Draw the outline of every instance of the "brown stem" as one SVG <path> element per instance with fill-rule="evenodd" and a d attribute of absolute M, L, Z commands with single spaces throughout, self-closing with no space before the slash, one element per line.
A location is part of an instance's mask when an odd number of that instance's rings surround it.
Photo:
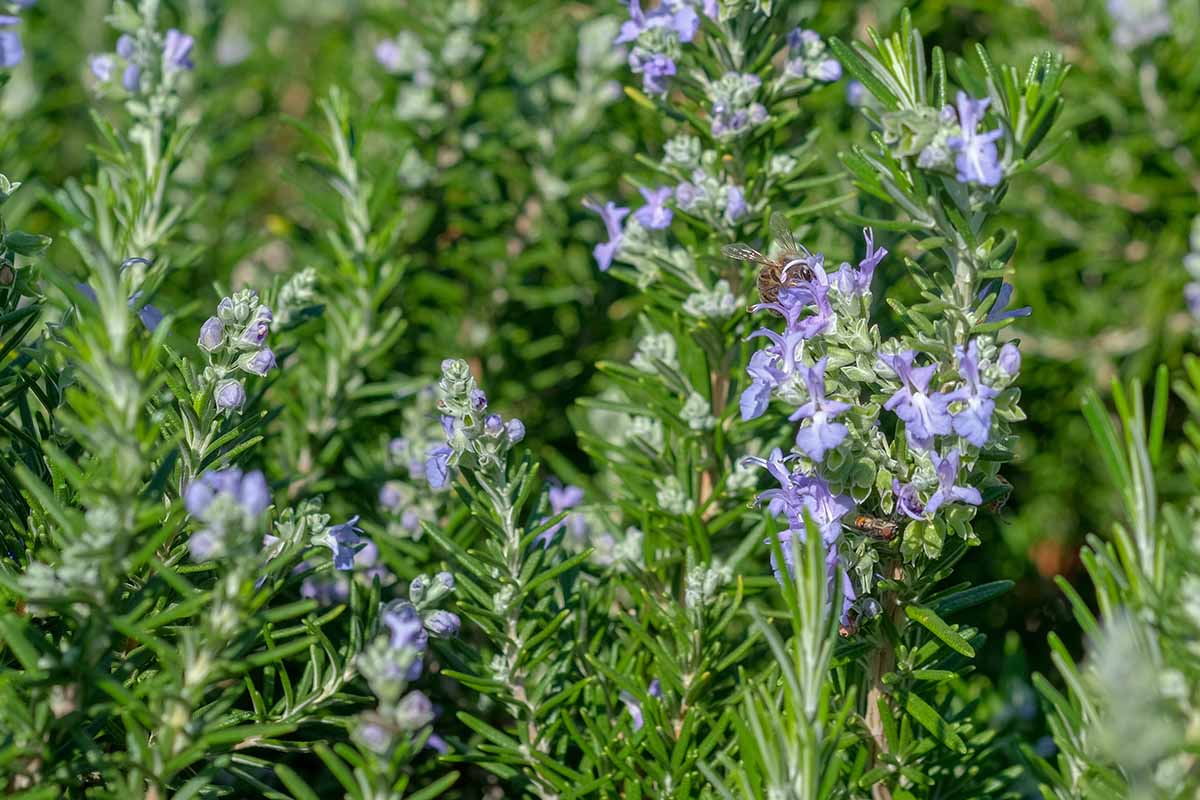
<path fill-rule="evenodd" d="M 879 646 L 870 656 L 867 669 L 866 724 L 872 740 L 872 751 L 871 758 L 874 765 L 878 765 L 880 755 L 888 749 L 880 707 L 880 703 L 890 703 L 890 695 L 882 679 L 896 668 L 896 655 L 891 638 L 885 630 Z M 896 592 L 885 592 L 882 596 L 883 611 L 897 628 L 901 624 L 900 605 Z M 892 796 L 889 788 L 881 781 L 873 786 L 873 800 L 891 800 Z M 885 572 L 893 579 L 899 581 L 903 576 L 902 562 L 894 561 Z"/>

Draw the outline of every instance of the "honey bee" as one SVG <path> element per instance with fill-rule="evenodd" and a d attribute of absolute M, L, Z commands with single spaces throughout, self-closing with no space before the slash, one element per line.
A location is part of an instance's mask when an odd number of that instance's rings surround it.
<path fill-rule="evenodd" d="M 999 485 L 985 494 L 985 500 L 984 507 L 990 513 L 995 514 L 999 514 L 1005 506 L 1012 492 L 1012 484 L 1000 475 L 996 475 L 995 479 Z"/>
<path fill-rule="evenodd" d="M 894 539 L 899 529 L 898 525 L 895 521 L 880 519 L 866 515 L 857 515 L 852 522 L 854 528 L 876 538 L 888 541 Z"/>
<path fill-rule="evenodd" d="M 815 274 L 809 264 L 812 255 L 804 246 L 797 243 L 785 218 L 781 213 L 775 212 L 770 219 L 770 227 L 773 240 L 782 249 L 777 257 L 771 258 L 743 243 L 730 244 L 723 248 L 723 254 L 728 258 L 749 261 L 760 265 L 757 281 L 757 287 L 762 303 L 776 303 L 780 289 L 801 286 L 803 282 L 815 280 Z"/>

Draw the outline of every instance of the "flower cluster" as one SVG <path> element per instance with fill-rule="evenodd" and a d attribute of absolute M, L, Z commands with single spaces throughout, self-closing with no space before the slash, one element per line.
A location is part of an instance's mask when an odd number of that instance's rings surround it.
<path fill-rule="evenodd" d="M 19 11 L 35 4 L 36 0 L 10 0 L 0 5 L 8 13 L 0 14 L 0 69 L 10 69 L 21 63 L 24 53 L 22 42 L 19 34 L 14 28 L 19 24 L 20 19 L 17 15 Z"/>
<path fill-rule="evenodd" d="M 415 394 L 411 403 L 405 407 L 402 417 L 401 435 L 393 438 L 386 445 L 385 465 L 392 477 L 379 488 L 378 501 L 390 535 L 416 539 L 421 538 L 421 523 L 435 520 L 441 504 L 441 492 L 429 485 L 425 470 L 427 456 L 432 449 L 445 443 L 446 434 L 436 415 L 437 391 L 431 384 Z"/>
<path fill-rule="evenodd" d="M 744 134 L 768 120 L 767 108 L 756 99 L 763 82 L 757 75 L 729 72 L 707 86 L 710 103 L 711 134 L 718 139 L 730 139 Z"/>
<path fill-rule="evenodd" d="M 937 109 L 926 106 L 885 113 L 881 118 L 884 140 L 898 157 L 916 157 L 916 165 L 920 168 L 952 175 L 959 183 L 990 188 L 998 185 L 1005 176 L 1005 164 L 995 143 L 1004 136 L 1000 128 L 980 132 L 991 98 L 975 99 L 959 90 L 954 104 Z"/>
<path fill-rule="evenodd" d="M 740 409 L 744 421 L 763 415 L 772 399 L 780 399 L 794 409 L 796 455 L 785 457 L 776 450 L 769 459 L 751 458 L 745 461 L 767 469 L 782 487 L 761 494 L 773 513 L 786 515 L 790 528 L 780 541 L 804 534 L 802 511 L 806 511 L 822 533 L 831 579 L 838 557 L 843 518 L 877 492 L 880 507 L 920 522 L 923 536 L 933 536 L 928 527 L 949 504 L 979 505 L 979 485 L 991 475 L 977 458 L 986 447 L 1003 447 L 1006 431 L 997 420 L 998 406 L 1003 406 L 1003 420 L 1019 419 L 1015 391 L 1006 391 L 1019 371 L 1020 355 L 1015 343 L 998 344 L 988 336 L 976 336 L 954 350 L 952 359 L 939 360 L 931 353 L 921 353 L 894 340 L 882 341 L 869 318 L 872 275 L 888 251 L 876 247 L 870 230 L 864 232 L 867 253 L 855 268 L 846 262 L 830 277 L 821 254 L 806 254 L 795 260 L 806 277 L 780 291 L 777 302 L 757 304 L 753 310 L 771 312 L 785 321 L 783 331 L 763 327 L 750 335 L 767 341 L 749 360 L 749 385 L 741 392 Z M 1004 311 L 1012 287 L 984 288 L 976 314 L 981 322 L 1003 315 L 1020 315 L 1024 310 Z M 884 424 L 904 437 L 907 447 L 897 449 L 886 433 Z M 848 578 L 842 587 L 848 610 L 857 592 Z"/>
<path fill-rule="evenodd" d="M 789 33 L 787 59 L 784 72 L 785 78 L 805 82 L 815 82 L 826 83 L 839 80 L 843 74 L 840 63 L 830 55 L 826 43 L 816 31 L 797 28 Z"/>
<path fill-rule="evenodd" d="M 160 35 L 149 28 L 122 34 L 116 42 L 115 52 L 93 55 L 89 62 L 90 70 L 99 83 L 105 87 L 118 85 L 127 93 L 134 96 L 152 93 L 159 85 L 172 83 L 179 73 L 192 70 L 194 65 L 190 57 L 194 42 L 193 37 L 173 28 Z"/>
<path fill-rule="evenodd" d="M 1121 49 L 1131 50 L 1169 33 L 1171 29 L 1171 17 L 1166 0 L 1107 0 L 1106 7 L 1113 24 L 1112 35 L 1113 42 Z"/>
<path fill-rule="evenodd" d="M 480 11 L 476 3 L 454 2 L 446 9 L 445 22 L 447 27 L 440 41 L 441 49 L 435 53 L 430 51 L 415 32 L 404 30 L 378 43 L 374 50 L 375 59 L 384 70 L 401 81 L 397 93 L 395 111 L 397 119 L 409 122 L 429 123 L 444 119 L 455 101 L 438 82 L 439 76 L 454 76 L 473 67 L 483 55 L 483 49 L 476 41 Z"/>
<path fill-rule="evenodd" d="M 201 327 L 197 343 L 207 357 L 208 363 L 203 372 L 202 379 L 205 385 L 212 387 L 213 399 L 218 410 L 231 413 L 240 409 L 245 404 L 246 394 L 241 374 L 264 376 L 276 366 L 276 358 L 272 350 L 265 344 L 273 318 L 271 310 L 259 302 L 257 292 L 247 289 L 222 299 L 218 305 L 216 315 L 209 317 Z"/>
<path fill-rule="evenodd" d="M 668 92 L 671 78 L 677 74 L 677 61 L 680 57 L 682 45 L 692 42 L 699 30 L 702 14 L 714 20 L 718 14 L 716 0 L 697 2 L 693 0 L 664 0 L 650 12 L 643 11 L 640 0 L 628 0 L 629 19 L 624 22 L 613 44 L 629 45 L 628 64 L 633 73 L 642 75 L 643 89 L 647 94 L 662 96 Z"/>
<path fill-rule="evenodd" d="M 424 693 L 417 690 L 407 691 L 408 685 L 420 678 L 423 670 L 423 656 L 428 648 L 429 636 L 448 638 L 457 636 L 461 625 L 457 614 L 433 607 L 454 589 L 455 581 L 449 572 L 440 572 L 432 579 L 427 575 L 419 575 L 410 583 L 408 600 L 393 600 L 384 605 L 379 616 L 380 632 L 357 660 L 357 667 L 379 702 L 378 707 L 360 715 L 352 736 L 371 752 L 387 757 L 402 735 L 411 735 L 429 726 L 435 716 L 432 704 Z M 445 742 L 434 734 L 429 734 L 426 744 L 442 752 L 448 751 Z"/>
<path fill-rule="evenodd" d="M 192 559 L 201 562 L 219 558 L 235 550 L 244 550 L 253 540 L 248 534 L 253 533 L 260 519 L 272 502 L 264 474 L 257 470 L 247 473 L 235 468 L 206 472 L 187 486 L 184 495 L 185 506 L 189 514 L 204 526 L 190 537 L 188 545 Z"/>
<path fill-rule="evenodd" d="M 428 450 L 425 462 L 425 475 L 430 486 L 436 489 L 444 487 L 450 482 L 452 470 L 463 461 L 469 462 L 472 467 L 488 470 L 501 465 L 509 449 L 525 437 L 525 425 L 517 418 L 506 421 L 498 414 L 486 413 L 488 404 L 486 395 L 477 385 L 466 362 L 460 359 L 447 359 L 442 362 L 442 375 L 438 385 L 438 405 L 446 441 Z"/>

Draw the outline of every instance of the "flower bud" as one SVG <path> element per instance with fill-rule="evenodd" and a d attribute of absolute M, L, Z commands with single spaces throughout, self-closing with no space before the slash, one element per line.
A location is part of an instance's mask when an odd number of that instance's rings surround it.
<path fill-rule="evenodd" d="M 1007 342 L 1001 349 L 998 358 L 998 367 L 1010 376 L 1014 376 L 1019 372 L 1021 361 L 1021 356 L 1018 347 L 1012 342 Z"/>
<path fill-rule="evenodd" d="M 224 410 L 240 409 L 245 402 L 246 398 L 244 387 L 239 381 L 230 379 L 218 384 L 215 390 L 215 400 L 218 408 Z"/>
<path fill-rule="evenodd" d="M 397 705 L 395 709 L 395 719 L 398 726 L 404 730 L 417 730 L 429 724 L 434 718 L 433 705 L 427 696 L 419 690 L 415 690 L 406 695 Z"/>
<path fill-rule="evenodd" d="M 489 414 L 484 421 L 484 431 L 487 436 L 498 436 L 504 429 L 503 421 L 500 415 L 496 414 Z"/>
<path fill-rule="evenodd" d="M 507 425 L 507 430 L 508 438 L 511 444 L 516 444 L 523 440 L 526 432 L 524 424 L 518 419 L 514 418 L 509 421 Z"/>
<path fill-rule="evenodd" d="M 422 574 L 415 577 L 411 582 L 409 588 L 409 599 L 415 605 L 420 605 L 425 598 L 427 590 L 429 589 L 429 579 L 427 575 Z"/>
<path fill-rule="evenodd" d="M 199 347 L 209 352 L 216 350 L 221 344 L 223 340 L 225 327 L 223 322 L 216 316 L 208 318 L 201 328 L 198 343 Z"/>
<path fill-rule="evenodd" d="M 427 630 L 434 635 L 442 638 L 453 637 L 457 636 L 460 630 L 461 624 L 460 618 L 452 612 L 441 610 L 435 610 L 425 618 L 424 623 Z"/>
<path fill-rule="evenodd" d="M 261 376 L 265 376 L 270 370 L 276 366 L 276 359 L 274 353 L 270 349 L 265 347 L 241 359 L 241 367 L 248 372 Z"/>

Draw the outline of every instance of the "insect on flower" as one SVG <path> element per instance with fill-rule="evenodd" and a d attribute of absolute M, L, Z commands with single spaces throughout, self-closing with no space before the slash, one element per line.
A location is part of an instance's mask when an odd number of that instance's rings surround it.
<path fill-rule="evenodd" d="M 781 288 L 800 287 L 805 281 L 813 281 L 816 276 L 809 264 L 812 255 L 804 246 L 797 243 L 783 214 L 776 212 L 771 215 L 770 224 L 772 238 L 782 251 L 774 258 L 768 257 L 754 248 L 742 243 L 726 245 L 722 253 L 729 258 L 753 262 L 761 266 L 756 281 L 762 303 L 776 303 Z"/>
<path fill-rule="evenodd" d="M 890 541 L 896 537 L 899 527 L 895 521 L 882 519 L 866 515 L 856 515 L 853 520 L 852 525 L 857 530 L 884 541 Z"/>

